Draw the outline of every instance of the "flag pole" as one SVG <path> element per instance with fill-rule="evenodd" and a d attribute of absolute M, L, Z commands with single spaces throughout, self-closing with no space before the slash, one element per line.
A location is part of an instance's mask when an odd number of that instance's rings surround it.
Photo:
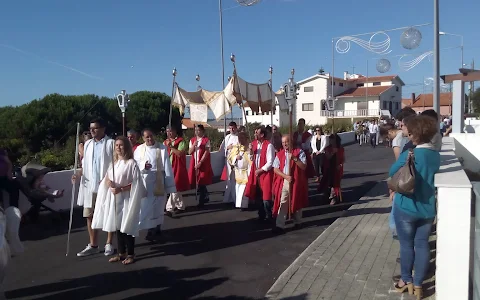
<path fill-rule="evenodd" d="M 67 243 L 66 256 L 68 256 L 70 248 L 70 237 L 72 224 L 73 212 L 74 202 L 76 190 L 76 181 L 72 183 L 71 203 L 69 225 L 67 237 Z M 77 123 L 76 140 L 75 152 L 75 156 L 73 173 L 75 176 L 78 167 L 79 151 L 79 143 L 80 127 L 80 123 Z"/>

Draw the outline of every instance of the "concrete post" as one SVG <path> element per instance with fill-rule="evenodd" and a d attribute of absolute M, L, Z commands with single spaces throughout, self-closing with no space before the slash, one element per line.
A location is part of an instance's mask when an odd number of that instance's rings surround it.
<path fill-rule="evenodd" d="M 464 124 L 465 100 L 464 83 L 460 80 L 453 81 L 452 104 L 452 133 L 463 133 Z"/>

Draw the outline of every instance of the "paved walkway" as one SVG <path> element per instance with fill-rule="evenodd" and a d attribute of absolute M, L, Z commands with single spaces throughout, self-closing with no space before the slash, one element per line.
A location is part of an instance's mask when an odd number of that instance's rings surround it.
<path fill-rule="evenodd" d="M 312 243 L 277 280 L 267 294 L 267 299 L 301 299 L 344 300 L 411 299 L 407 294 L 399 294 L 393 290 L 393 277 L 400 274 L 400 267 L 396 260 L 399 256 L 399 243 L 393 239 L 389 231 L 388 220 L 390 208 L 390 201 L 385 193 L 387 188 L 385 182 L 379 183 L 355 205 L 345 212 L 343 217 L 339 218 Z M 434 276 L 430 273 L 424 285 L 426 299 L 435 299 L 434 292 Z M 433 258 L 435 251 L 435 235 L 431 239 Z M 434 259 L 430 262 L 434 265 Z"/>

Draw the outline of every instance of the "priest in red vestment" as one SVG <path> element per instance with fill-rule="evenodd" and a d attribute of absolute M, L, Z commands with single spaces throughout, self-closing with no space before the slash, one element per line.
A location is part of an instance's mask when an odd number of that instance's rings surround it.
<path fill-rule="evenodd" d="M 252 158 L 252 164 L 245 192 L 245 196 L 249 198 L 250 201 L 254 201 L 258 208 L 259 222 L 271 222 L 273 218 L 272 215 L 272 208 L 273 204 L 272 197 L 273 175 L 273 170 L 272 166 L 275 156 L 275 150 L 273 146 L 266 138 L 267 133 L 264 126 L 260 126 L 255 131 L 255 140 L 251 143 L 250 150 Z"/>
<path fill-rule="evenodd" d="M 139 135 L 135 130 L 131 129 L 127 132 L 127 137 L 130 142 L 131 143 L 133 152 L 135 152 L 136 148 L 141 144 L 138 141 Z"/>
<path fill-rule="evenodd" d="M 174 213 L 179 213 L 185 211 L 185 205 L 182 196 L 182 192 L 189 190 L 190 186 L 186 164 L 186 152 L 188 148 L 186 141 L 181 137 L 178 136 L 177 131 L 175 127 L 168 127 L 166 130 L 167 138 L 164 142 L 168 152 L 172 166 L 176 188 L 176 193 L 170 193 L 166 206 L 167 215 L 172 217 Z"/>
<path fill-rule="evenodd" d="M 282 142 L 283 149 L 277 153 L 276 157 L 273 164 L 275 174 L 274 187 L 275 199 L 273 211 L 276 218 L 276 224 L 272 231 L 275 233 L 283 233 L 287 216 L 291 212 L 296 226 L 301 224 L 302 209 L 308 205 L 308 180 L 305 171 L 307 167 L 307 155 L 302 149 L 295 147 L 291 147 L 290 135 L 283 135 Z"/>
<path fill-rule="evenodd" d="M 189 154 L 192 155 L 188 172 L 189 181 L 191 188 L 198 188 L 196 192 L 199 194 L 199 201 L 198 206 L 200 207 L 209 201 L 207 185 L 212 184 L 213 172 L 211 165 L 210 148 L 210 141 L 205 135 L 205 130 L 203 125 L 197 125 L 195 129 L 195 136 L 190 140 L 189 147 Z"/>
<path fill-rule="evenodd" d="M 307 174 L 307 178 L 315 178 L 315 172 L 312 160 L 310 150 L 311 146 L 311 139 L 312 135 L 307 131 L 305 129 L 305 119 L 301 118 L 298 120 L 297 131 L 293 135 L 293 144 L 304 151 L 307 157 L 307 168 L 306 170 Z"/>

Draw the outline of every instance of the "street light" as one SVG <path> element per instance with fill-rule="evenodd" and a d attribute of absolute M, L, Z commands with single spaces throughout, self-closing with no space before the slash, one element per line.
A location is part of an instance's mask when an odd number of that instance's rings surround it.
<path fill-rule="evenodd" d="M 175 90 L 175 86 L 177 71 L 178 70 L 174 67 L 172 71 L 173 80 L 172 87 L 172 98 L 170 103 L 169 118 L 169 127 L 171 127 L 172 123 L 172 117 L 173 103 Z"/>
<path fill-rule="evenodd" d="M 440 31 L 439 34 L 440 35 L 444 35 L 456 36 L 461 38 L 461 65 L 463 68 L 464 64 L 464 39 L 463 35 L 449 33 Z"/>
<path fill-rule="evenodd" d="M 275 105 L 275 98 L 273 94 L 273 81 L 272 77 L 273 73 L 273 68 L 270 64 L 269 71 L 270 77 L 270 81 L 271 99 L 271 113 L 270 111 L 271 119 L 271 124 L 273 127 L 273 120 L 274 120 L 273 116 Z"/>
<path fill-rule="evenodd" d="M 126 108 L 128 107 L 128 103 L 130 102 L 129 96 L 126 92 L 126 90 L 121 90 L 120 94 L 116 95 L 117 102 L 120 109 L 122 113 L 122 128 L 124 137 L 126 135 L 126 131 L 125 116 Z"/>

